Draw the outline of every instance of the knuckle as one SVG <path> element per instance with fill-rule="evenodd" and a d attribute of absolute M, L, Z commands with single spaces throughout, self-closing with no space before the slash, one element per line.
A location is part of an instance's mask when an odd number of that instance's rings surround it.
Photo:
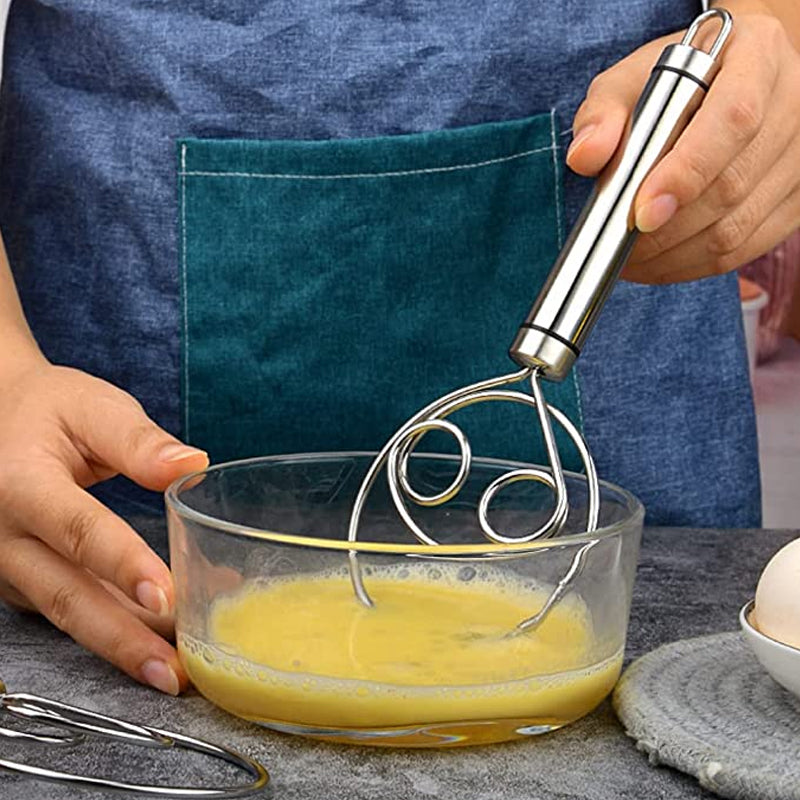
<path fill-rule="evenodd" d="M 155 440 L 160 438 L 158 429 L 153 424 L 148 421 L 141 420 L 133 422 L 125 431 L 123 435 L 123 444 L 126 451 L 130 453 L 136 453 L 152 446 Z"/>
<path fill-rule="evenodd" d="M 711 233 L 710 248 L 711 252 L 719 256 L 725 256 L 731 254 L 741 246 L 748 236 L 752 224 L 753 214 L 745 207 L 736 214 L 732 214 L 722 218 L 713 227 Z"/>
<path fill-rule="evenodd" d="M 608 77 L 606 72 L 602 72 L 595 75 L 592 79 L 588 87 L 586 94 L 586 101 L 593 101 L 605 93 L 608 83 Z"/>
<path fill-rule="evenodd" d="M 95 512 L 90 509 L 74 511 L 65 516 L 64 523 L 61 533 L 62 547 L 71 559 L 80 564 L 86 564 L 86 558 L 92 549 L 98 533 L 99 521 Z"/>
<path fill-rule="evenodd" d="M 127 663 L 130 650 L 131 640 L 130 633 L 117 629 L 107 631 L 107 637 L 103 644 L 103 654 L 104 658 L 114 664 L 126 670 L 129 665 Z"/>
<path fill-rule="evenodd" d="M 142 540 L 138 539 L 128 543 L 124 543 L 116 548 L 116 550 L 111 567 L 113 571 L 113 581 L 114 585 L 123 588 L 132 584 L 132 579 L 136 574 L 136 570 L 138 566 L 142 561 L 142 550 L 146 547 Z"/>
<path fill-rule="evenodd" d="M 21 457 L 10 448 L 4 448 L 0 458 L 0 511 L 5 516 L 13 516 L 12 510 L 19 506 L 21 499 L 30 493 L 30 487 L 35 485 L 41 478 L 40 474 L 27 458 Z"/>
<path fill-rule="evenodd" d="M 131 394 L 115 386 L 109 384 L 110 394 L 111 399 L 115 402 L 129 407 L 138 412 L 145 413 L 144 408 L 139 400 Z"/>
<path fill-rule="evenodd" d="M 574 116 L 572 126 L 572 131 L 575 132 L 581 128 L 588 117 L 591 111 L 592 106 L 587 98 L 582 101 Z"/>
<path fill-rule="evenodd" d="M 76 616 L 76 612 L 81 600 L 81 593 L 78 585 L 68 584 L 62 584 L 56 588 L 43 611 L 48 618 L 55 626 L 64 631 L 68 631 Z"/>
<path fill-rule="evenodd" d="M 681 157 L 679 166 L 675 173 L 684 185 L 683 198 L 683 203 L 692 202 L 702 195 L 705 190 L 713 181 L 713 171 L 708 159 L 700 151 L 696 150 Z"/>
<path fill-rule="evenodd" d="M 124 397 L 124 401 L 128 404 L 137 412 L 142 414 L 146 414 L 144 407 L 138 399 L 132 395 L 127 393 L 123 393 Z"/>
<path fill-rule="evenodd" d="M 34 610 L 34 606 L 25 595 L 15 584 L 14 578 L 20 570 L 20 562 L 27 537 L 23 534 L 15 534 L 4 531 L 2 539 L 2 558 L 0 558 L 0 599 L 10 605 L 27 610 Z"/>
<path fill-rule="evenodd" d="M 764 115 L 763 104 L 755 97 L 740 96 L 727 108 L 727 121 L 739 139 L 744 140 L 751 140 L 759 130 L 762 124 Z"/>
<path fill-rule="evenodd" d="M 86 406 L 93 413 L 118 413 L 121 409 L 127 412 L 144 413 L 143 406 L 135 397 L 117 387 L 99 381 L 98 390 L 93 393 L 90 404 Z"/>
<path fill-rule="evenodd" d="M 6 514 L 18 499 L 17 490 L 15 479 L 16 471 L 9 467 L 9 463 L 5 458 L 0 461 L 0 510 Z"/>
<path fill-rule="evenodd" d="M 733 208 L 739 206 L 746 198 L 750 188 L 747 176 L 737 163 L 733 162 L 723 170 L 717 181 L 718 194 L 721 205 L 725 208 Z"/>

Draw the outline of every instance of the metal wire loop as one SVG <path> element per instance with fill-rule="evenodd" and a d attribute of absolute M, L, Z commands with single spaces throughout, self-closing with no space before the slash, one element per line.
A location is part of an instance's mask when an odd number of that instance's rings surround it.
<path fill-rule="evenodd" d="M 26 693 L 6 693 L 4 684 L 0 680 L 0 709 L 6 713 L 28 720 L 77 732 L 65 737 L 36 734 L 0 727 L 0 736 L 31 740 L 47 744 L 80 744 L 87 739 L 87 734 L 125 742 L 138 746 L 189 750 L 223 760 L 246 771 L 252 779 L 249 783 L 231 787 L 193 787 L 149 785 L 88 776 L 25 764 L 7 759 L 0 759 L 0 768 L 10 772 L 53 782 L 66 783 L 82 787 L 175 798 L 234 798 L 243 797 L 265 789 L 269 781 L 269 776 L 265 768 L 258 762 L 230 749 L 177 733 L 133 723 Z"/>
<path fill-rule="evenodd" d="M 721 22 L 721 28 L 708 53 L 710 57 L 716 60 L 726 43 L 732 31 L 733 21 L 730 12 L 723 8 L 710 8 L 695 18 L 680 43 L 684 45 L 690 45 L 697 34 L 701 26 L 710 20 L 718 18 Z"/>
<path fill-rule="evenodd" d="M 545 401 L 535 370 L 526 369 L 467 386 L 442 397 L 417 413 L 396 431 L 373 460 L 361 484 L 352 508 L 348 531 L 348 541 L 355 542 L 365 501 L 381 469 L 386 466 L 388 488 L 398 514 L 411 534 L 423 544 L 436 545 L 437 541 L 417 524 L 407 506 L 407 500 L 421 506 L 438 506 L 454 498 L 465 484 L 472 464 L 471 448 L 462 430 L 445 418 L 454 412 L 477 403 L 503 401 L 527 405 L 536 411 L 545 442 L 550 467 L 525 467 L 510 471 L 494 480 L 484 491 L 478 503 L 478 522 L 485 538 L 496 543 L 524 543 L 556 535 L 566 522 L 569 509 L 566 484 L 551 422 L 553 417 L 572 439 L 583 461 L 589 493 L 586 526 L 587 533 L 597 529 L 599 514 L 599 484 L 593 460 L 580 433 L 562 412 Z M 548 487 L 554 494 L 554 506 L 548 518 L 535 529 L 513 536 L 498 532 L 489 521 L 489 508 L 496 495 L 507 486 L 522 480 L 536 481 Z M 419 493 L 409 483 L 407 462 L 425 434 L 432 430 L 444 431 L 455 438 L 460 452 L 459 466 L 456 476 L 444 490 L 430 494 Z M 577 553 L 567 574 L 559 583 L 540 612 L 517 625 L 517 630 L 529 629 L 539 623 L 563 594 L 583 566 L 592 542 Z M 365 587 L 356 551 L 349 551 L 349 570 L 354 593 L 363 605 L 370 607 L 375 605 Z M 530 379 L 531 394 L 500 387 Z"/>

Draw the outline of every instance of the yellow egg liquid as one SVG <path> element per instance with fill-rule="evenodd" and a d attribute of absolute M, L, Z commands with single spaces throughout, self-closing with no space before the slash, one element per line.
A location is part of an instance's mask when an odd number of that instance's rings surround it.
<path fill-rule="evenodd" d="M 536 612 L 547 599 L 547 591 L 522 582 L 513 582 L 488 569 L 424 567 L 368 571 L 364 583 L 376 606 L 367 609 L 356 598 L 346 571 L 253 584 L 217 600 L 210 611 L 205 643 L 184 634 L 178 636 L 179 653 L 194 684 L 210 700 L 233 713 L 271 727 L 335 740 L 392 746 L 439 746 L 499 741 L 554 729 L 587 713 L 607 695 L 618 678 L 622 661 L 622 649 L 598 662 L 590 616 L 584 604 L 575 595 L 564 598 L 535 631 L 507 637 L 517 624 Z"/>

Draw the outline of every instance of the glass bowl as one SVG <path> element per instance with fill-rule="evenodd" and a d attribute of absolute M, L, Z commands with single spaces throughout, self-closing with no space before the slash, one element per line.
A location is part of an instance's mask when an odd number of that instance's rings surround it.
<path fill-rule="evenodd" d="M 438 507 L 410 506 L 414 520 L 440 544 L 422 544 L 412 537 L 397 513 L 382 473 L 364 504 L 356 543 L 346 540 L 351 506 L 374 453 L 313 453 L 230 462 L 178 480 L 166 492 L 171 563 L 176 587 L 177 649 L 194 685 L 209 700 L 232 713 L 272 729 L 345 742 L 388 746 L 435 747 L 494 742 L 551 732 L 594 709 L 613 688 L 621 668 L 644 512 L 636 497 L 602 481 L 600 528 L 585 535 L 586 480 L 567 472 L 570 513 L 559 536 L 526 544 L 493 544 L 482 535 L 475 512 L 482 492 L 495 479 L 522 464 L 477 457 L 459 496 Z M 551 490 L 532 482 L 517 482 L 494 497 L 487 517 L 496 530 L 520 536 L 550 516 Z M 431 495 L 451 484 L 459 460 L 448 455 L 415 454 L 409 459 L 408 480 L 416 491 Z M 569 589 L 535 630 L 515 631 L 517 624 L 537 613 L 583 547 L 584 563 Z M 362 582 L 366 599 L 354 592 L 355 580 Z"/>

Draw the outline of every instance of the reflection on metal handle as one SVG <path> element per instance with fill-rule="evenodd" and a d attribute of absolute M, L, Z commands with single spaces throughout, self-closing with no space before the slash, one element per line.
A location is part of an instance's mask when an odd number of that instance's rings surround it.
<path fill-rule="evenodd" d="M 594 190 L 556 261 L 541 292 L 511 346 L 510 355 L 520 366 L 538 368 L 543 378 L 559 382 L 568 374 L 608 297 L 633 247 L 637 234 L 633 217 L 634 199 L 646 176 L 671 148 L 692 117 L 719 68 L 718 57 L 730 34 L 732 22 L 729 12 L 716 7 L 700 15 L 689 28 L 682 42 L 666 48 L 655 66 L 632 115 L 627 131 L 615 156 L 596 182 Z M 691 44 L 702 25 L 714 19 L 721 21 L 721 28 L 708 54 Z"/>
<path fill-rule="evenodd" d="M 67 736 L 37 734 L 0 727 L 0 737 L 29 740 L 44 744 L 78 744 L 84 742 L 86 733 L 141 746 L 189 750 L 225 761 L 246 771 L 253 778 L 249 783 L 233 787 L 206 788 L 198 787 L 158 786 L 99 778 L 34 766 L 0 758 L 0 769 L 38 779 L 90 788 L 174 798 L 237 798 L 263 791 L 269 782 L 268 773 L 260 763 L 230 749 L 184 735 L 147 726 L 135 724 L 33 695 L 22 693 L 6 693 L 5 685 L 0 680 L 0 711 L 28 720 L 76 732 Z"/>

